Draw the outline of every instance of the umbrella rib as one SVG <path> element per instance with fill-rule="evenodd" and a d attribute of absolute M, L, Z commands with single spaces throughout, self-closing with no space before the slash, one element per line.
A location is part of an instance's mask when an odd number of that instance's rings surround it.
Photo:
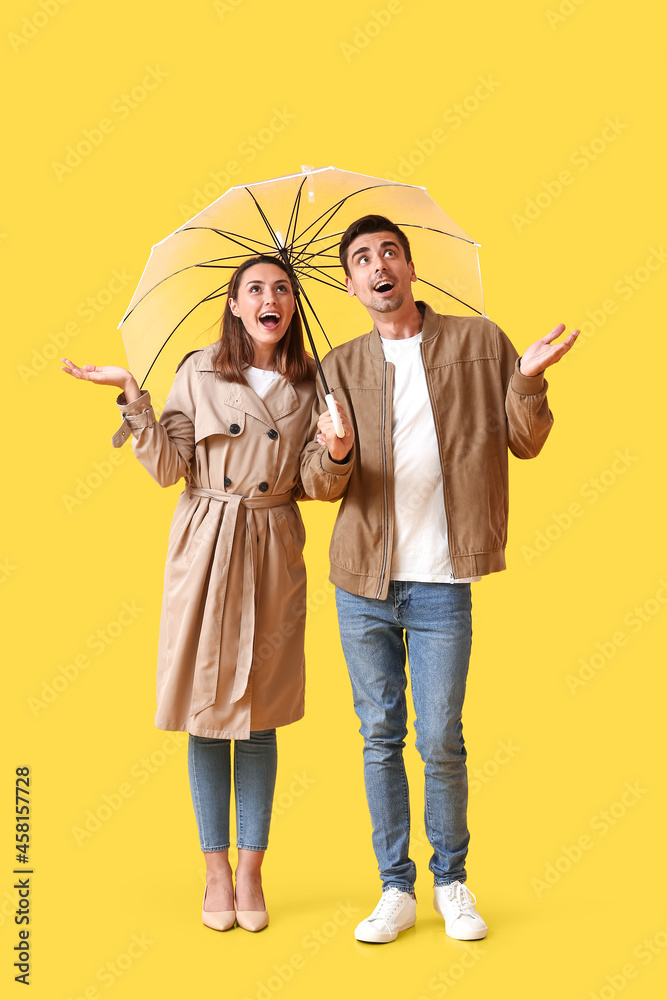
<path fill-rule="evenodd" d="M 288 248 L 291 244 L 291 231 L 296 234 L 296 228 L 303 188 L 307 178 L 304 176 L 297 193 L 288 225 L 287 227 L 285 241 Z"/>
<path fill-rule="evenodd" d="M 126 321 L 149 294 L 155 290 L 162 284 L 172 278 L 193 268 L 206 267 L 213 266 L 214 261 L 246 259 L 246 254 L 241 254 L 223 258 L 212 258 L 210 261 L 200 262 L 188 265 L 175 271 L 161 279 L 153 286 L 147 290 L 123 318 L 120 325 Z M 227 267 L 236 268 L 237 264 L 231 265 Z"/>
<path fill-rule="evenodd" d="M 241 241 L 246 241 L 253 242 L 261 247 L 265 249 L 272 249 L 270 245 L 259 240 L 255 240 L 248 237 L 243 237 L 238 234 L 218 229 L 216 227 L 198 226 L 186 226 L 176 232 L 181 232 L 201 230 L 213 232 L 226 238 L 252 253 L 262 253 L 246 243 Z"/>
<path fill-rule="evenodd" d="M 305 274 L 298 269 L 294 267 L 295 274 L 301 273 L 303 278 L 316 281 L 325 285 L 338 291 L 346 291 L 346 286 L 342 283 L 334 284 L 330 281 L 325 280 L 325 278 L 320 277 L 315 274 Z"/>
<path fill-rule="evenodd" d="M 252 192 L 246 186 L 245 190 L 249 193 L 255 204 L 259 213 L 274 241 L 274 249 L 278 249 L 279 253 L 282 249 L 276 234 L 271 225 L 266 215 Z"/>
<path fill-rule="evenodd" d="M 301 293 L 317 322 L 325 338 L 330 349 L 332 349 L 332 346 L 321 322 L 305 291 L 296 271 L 295 273 L 296 279 Z M 314 346 L 303 308 L 301 308 L 301 312 L 304 319 L 311 344 L 315 353 L 315 357 L 322 379 L 326 392 L 328 392 L 326 381 L 323 374 L 317 353 Z"/>
<path fill-rule="evenodd" d="M 192 313 L 202 304 L 220 297 L 224 294 L 224 290 L 228 287 L 228 283 L 219 287 L 197 302 L 181 319 L 172 330 L 163 343 L 143 378 L 140 387 L 143 387 L 151 371 L 171 337 Z"/>
<path fill-rule="evenodd" d="M 473 306 L 442 288 L 422 278 L 418 278 L 418 281 L 444 294 L 458 302 L 482 317 L 485 314 Z"/>

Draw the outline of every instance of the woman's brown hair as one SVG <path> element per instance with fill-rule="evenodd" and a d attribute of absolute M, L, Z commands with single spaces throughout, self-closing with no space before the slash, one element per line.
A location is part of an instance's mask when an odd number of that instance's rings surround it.
<path fill-rule="evenodd" d="M 293 275 L 281 259 L 266 255 L 258 255 L 247 259 L 236 269 L 229 281 L 227 299 L 220 326 L 220 338 L 212 359 L 213 367 L 217 377 L 236 383 L 248 384 L 242 368 L 253 364 L 254 352 L 252 339 L 245 330 L 241 319 L 232 313 L 229 303 L 230 298 L 236 299 L 241 279 L 246 270 L 257 264 L 273 264 L 286 274 L 295 297 L 297 293 L 297 285 Z M 314 380 L 314 361 L 305 351 L 301 319 L 296 307 L 291 321 L 281 341 L 277 345 L 275 369 L 292 384 Z"/>

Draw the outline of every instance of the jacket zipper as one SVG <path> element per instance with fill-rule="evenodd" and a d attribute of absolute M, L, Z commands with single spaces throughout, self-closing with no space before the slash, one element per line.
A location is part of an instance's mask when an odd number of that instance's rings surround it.
<path fill-rule="evenodd" d="M 447 490 L 445 480 L 445 474 L 442 465 L 442 455 L 443 449 L 438 428 L 438 423 L 435 418 L 435 411 L 433 412 L 434 424 L 439 451 L 439 458 L 443 483 L 443 503 L 447 536 L 447 547 L 450 564 L 450 580 L 454 583 L 453 565 L 450 542 L 450 520 L 447 508 Z M 422 341 L 420 347 L 431 408 L 434 411 L 433 400 L 433 393 L 431 381 L 430 371 L 427 366 L 424 354 L 424 346 Z"/>
<path fill-rule="evenodd" d="M 386 379 L 387 363 L 384 359 L 383 365 L 382 400 L 382 416 L 381 427 L 382 449 L 383 484 L 384 506 L 384 546 L 382 566 L 378 591 L 375 598 L 379 600 L 383 587 L 384 579 L 386 568 L 388 545 L 388 508 L 387 485 L 386 458 L 386 438 L 385 434 L 386 422 Z"/>

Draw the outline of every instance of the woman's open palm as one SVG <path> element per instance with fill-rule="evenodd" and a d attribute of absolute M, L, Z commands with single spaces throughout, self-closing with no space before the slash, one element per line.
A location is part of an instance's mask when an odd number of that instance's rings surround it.
<path fill-rule="evenodd" d="M 86 380 L 97 384 L 115 386 L 123 390 L 131 376 L 130 372 L 122 367 L 86 365 L 78 367 L 70 359 L 60 358 L 66 364 L 61 366 L 61 369 L 76 378 Z"/>

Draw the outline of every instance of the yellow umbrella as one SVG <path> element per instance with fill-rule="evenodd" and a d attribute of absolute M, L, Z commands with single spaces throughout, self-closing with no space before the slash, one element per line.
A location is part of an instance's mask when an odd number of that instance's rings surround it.
<path fill-rule="evenodd" d="M 142 388 L 147 381 L 157 398 L 164 398 L 179 360 L 189 351 L 216 341 L 230 275 L 246 257 L 260 253 L 281 256 L 293 269 L 299 289 L 297 302 L 318 368 L 320 363 L 310 326 L 317 326 L 328 342 L 320 316 L 327 316 L 327 328 L 336 330 L 336 340 L 343 341 L 364 330 L 351 317 L 349 306 L 340 293 L 347 292 L 338 256 L 339 238 L 351 222 L 366 214 L 383 214 L 405 230 L 410 240 L 419 278 L 432 305 L 440 311 L 484 313 L 477 244 L 437 205 L 424 188 L 328 167 L 318 169 L 303 167 L 301 173 L 232 188 L 152 248 L 149 260 L 120 325 L 131 370 Z"/>

